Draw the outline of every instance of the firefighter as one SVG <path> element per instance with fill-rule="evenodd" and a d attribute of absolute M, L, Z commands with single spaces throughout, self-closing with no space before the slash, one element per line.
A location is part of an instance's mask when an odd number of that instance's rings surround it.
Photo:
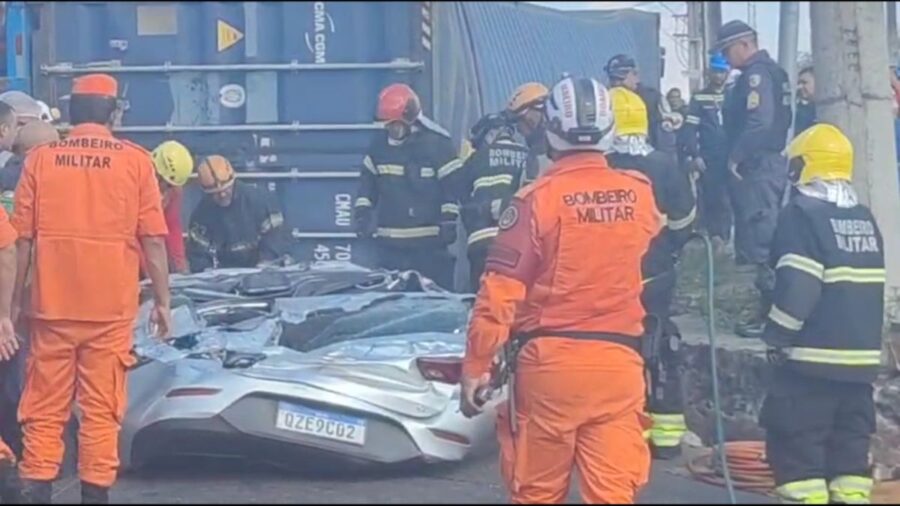
<path fill-rule="evenodd" d="M 172 272 L 185 274 L 190 272 L 185 252 L 181 215 L 183 196 L 182 188 L 188 181 L 193 171 L 194 163 L 191 153 L 187 148 L 177 141 L 170 140 L 164 142 L 155 148 L 151 153 L 163 201 L 163 208 L 169 233 L 166 237 L 166 247 L 169 260 L 169 266 Z"/>
<path fill-rule="evenodd" d="M 642 432 L 650 425 L 644 413 L 645 391 L 641 345 L 644 311 L 641 302 L 641 259 L 662 226 L 649 179 L 634 170 L 611 170 L 603 154 L 612 142 L 614 122 L 607 90 L 594 79 L 566 77 L 554 86 L 546 108 L 549 154 L 554 163 L 540 179 L 519 191 L 499 219 L 500 233 L 492 244 L 468 331 L 468 342 L 463 367 L 461 410 L 466 417 L 475 416 L 480 410 L 474 394 L 489 383 L 492 360 L 504 344 L 520 351 L 508 362 L 511 366 L 509 402 L 499 408 L 498 437 L 501 447 L 501 471 L 514 503 L 559 503 L 565 500 L 573 465 L 579 469 L 581 495 L 586 503 L 630 503 L 648 478 L 650 457 Z"/>
<path fill-rule="evenodd" d="M 652 183 L 656 205 L 665 218 L 666 227 L 652 242 L 642 263 L 643 281 L 642 301 L 649 318 L 647 331 L 657 333 L 660 337 L 655 340 L 658 359 L 650 362 L 651 393 L 647 407 L 653 423 L 649 436 L 653 456 L 662 460 L 680 456 L 680 441 L 687 429 L 683 413 L 678 351 L 681 338 L 679 330 L 671 318 L 671 306 L 676 286 L 676 262 L 685 243 L 689 240 L 696 212 L 694 191 L 689 175 L 674 166 L 671 159 L 649 145 L 647 115 L 644 103 L 638 95 L 625 88 L 615 88 L 610 92 L 615 120 L 615 136 L 608 158 L 610 165 L 615 168 L 638 171 Z"/>
<path fill-rule="evenodd" d="M 126 406 L 126 371 L 132 364 L 132 331 L 138 305 L 139 249 L 145 253 L 155 301 L 150 317 L 158 326 L 158 337 L 167 338 L 171 327 L 168 271 L 164 239 L 167 231 L 150 153 L 130 142 L 113 137 L 110 128 L 117 106 L 117 81 L 105 74 L 91 74 L 74 80 L 69 108 L 73 127 L 67 139 L 37 147 L 27 154 L 20 184 L 17 188 L 13 224 L 19 234 L 17 271 L 13 315 L 21 308 L 26 273 L 31 276 L 29 317 L 31 330 L 28 371 L 18 415 L 24 431 L 24 457 L 19 467 L 27 502 L 48 505 L 52 494 L 52 482 L 57 478 L 64 452 L 63 430 L 71 415 L 71 405 L 75 400 L 82 414 L 78 438 L 78 468 L 83 503 L 105 503 L 118 470 L 118 434 Z"/>
<path fill-rule="evenodd" d="M 216 154 L 203 158 L 198 167 L 198 181 L 205 195 L 190 217 L 186 249 L 191 272 L 200 272 L 212 268 L 245 268 L 290 261 L 290 239 L 289 232 L 284 225 L 284 217 L 277 203 L 267 191 L 236 180 L 235 170 L 227 159 Z"/>
<path fill-rule="evenodd" d="M 730 240 L 732 224 L 732 216 L 728 193 L 728 183 L 729 175 L 727 167 L 728 154 L 727 139 L 723 124 L 723 106 L 725 99 L 725 85 L 730 69 L 728 63 L 722 55 L 716 54 L 709 59 L 708 85 L 698 93 L 692 96 L 685 126 L 682 131 L 685 156 L 692 173 L 699 181 L 699 219 L 701 226 L 720 247 Z"/>
<path fill-rule="evenodd" d="M 885 271 L 882 235 L 870 210 L 859 202 L 852 185 L 853 149 L 849 140 L 834 125 L 819 123 L 796 137 L 787 149 L 790 180 L 795 184 L 789 204 L 781 213 L 772 244 L 770 264 L 776 271 L 774 294 L 763 337 L 769 349 L 768 356 L 774 367 L 773 381 L 760 413 L 760 423 L 766 430 L 766 454 L 775 476 L 777 494 L 786 502 L 821 504 L 831 503 L 854 504 L 869 503 L 872 484 L 868 455 L 871 435 L 876 429 L 872 386 L 880 367 Z"/>
<path fill-rule="evenodd" d="M 461 219 L 467 234 L 467 250 L 470 267 L 470 288 L 476 292 L 483 272 L 489 246 L 499 230 L 497 224 L 500 214 L 516 191 L 523 185 L 529 171 L 533 171 L 534 159 L 530 154 L 528 147 L 516 141 L 514 128 L 503 114 L 489 114 L 480 119 L 470 130 L 470 143 L 473 150 L 461 169 L 448 178 L 448 182 L 461 204 Z"/>
<path fill-rule="evenodd" d="M 782 155 L 791 121 L 791 96 L 790 83 L 786 72 L 763 50 L 758 49 L 756 32 L 743 22 L 735 20 L 721 27 L 714 50 L 721 51 L 733 68 L 742 71 L 728 97 L 724 111 L 724 123 L 729 143 L 729 156 L 728 165 L 732 205 L 735 219 L 735 252 L 738 265 L 753 265 L 756 272 L 755 286 L 759 292 L 757 311 L 748 319 L 737 324 L 736 333 L 744 337 L 760 337 L 765 323 L 774 276 L 767 264 L 768 254 L 778 215 L 787 185 L 787 163 Z"/>
<path fill-rule="evenodd" d="M 543 84 L 536 82 L 528 82 L 517 88 L 508 99 L 505 113 L 515 124 L 517 132 L 523 137 L 530 150 L 530 156 L 535 159 L 534 169 L 530 173 L 526 173 L 525 182 L 532 182 L 549 167 L 551 162 L 547 155 L 547 143 L 545 131 L 544 107 L 549 91 Z"/>
<path fill-rule="evenodd" d="M 683 123 L 683 117 L 679 114 L 671 111 L 668 102 L 657 89 L 646 86 L 641 83 L 637 64 L 633 57 L 622 53 L 611 58 L 607 63 L 604 69 L 606 73 L 611 87 L 624 87 L 639 95 L 646 105 L 650 130 L 649 141 L 651 145 L 677 161 L 678 154 L 677 131 Z"/>
<path fill-rule="evenodd" d="M 446 180 L 462 166 L 448 133 L 423 115 L 419 97 L 406 84 L 393 84 L 383 90 L 378 98 L 377 120 L 386 123 L 385 131 L 376 135 L 365 158 L 354 213 L 354 226 L 359 237 L 375 237 L 381 267 L 394 270 L 416 270 L 446 289 L 453 289 L 454 260 L 446 248 L 456 241 L 459 209 Z"/>

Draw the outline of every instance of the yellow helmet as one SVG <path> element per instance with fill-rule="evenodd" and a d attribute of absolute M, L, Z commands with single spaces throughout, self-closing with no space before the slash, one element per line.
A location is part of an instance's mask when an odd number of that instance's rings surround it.
<path fill-rule="evenodd" d="M 621 87 L 615 87 L 610 90 L 612 98 L 612 107 L 615 120 L 615 124 L 616 136 L 639 135 L 647 136 L 649 131 L 649 125 L 646 105 L 641 97 L 627 88 Z"/>
<path fill-rule="evenodd" d="M 853 167 L 853 147 L 849 139 L 835 126 L 827 123 L 819 123 L 805 130 L 790 143 L 785 152 L 790 162 L 791 177 L 796 183 L 805 184 L 815 179 L 827 181 L 836 180 L 852 181 Z"/>
<path fill-rule="evenodd" d="M 185 185 L 194 169 L 194 162 L 191 154 L 187 148 L 178 142 L 173 140 L 169 140 L 156 147 L 152 152 L 152 157 L 155 168 L 159 176 L 171 185 L 178 187 Z"/>
<path fill-rule="evenodd" d="M 519 115 L 529 108 L 543 103 L 549 95 L 549 91 L 547 87 L 540 83 L 536 82 L 530 82 L 522 85 L 515 90 L 508 100 L 507 111 L 514 115 Z"/>

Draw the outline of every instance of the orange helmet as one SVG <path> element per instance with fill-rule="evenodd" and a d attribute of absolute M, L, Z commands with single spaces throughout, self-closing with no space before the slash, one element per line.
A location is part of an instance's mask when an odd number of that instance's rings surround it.
<path fill-rule="evenodd" d="M 536 82 L 530 82 L 522 85 L 515 90 L 508 100 L 507 111 L 514 115 L 521 115 L 526 109 L 538 106 L 542 106 L 549 94 L 547 87 L 540 83 Z"/>
<path fill-rule="evenodd" d="M 235 183 L 235 173 L 233 167 L 227 159 L 218 155 L 211 155 L 203 159 L 200 164 L 198 170 L 198 179 L 204 193 L 216 193 L 230 188 Z"/>
<path fill-rule="evenodd" d="M 377 111 L 377 120 L 387 122 L 399 121 L 409 125 L 415 121 L 421 112 L 421 104 L 418 96 L 408 85 L 400 83 L 395 83 L 385 88 L 379 95 Z"/>

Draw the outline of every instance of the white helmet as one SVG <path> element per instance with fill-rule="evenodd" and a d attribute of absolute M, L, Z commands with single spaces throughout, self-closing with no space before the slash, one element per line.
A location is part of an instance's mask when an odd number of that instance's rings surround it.
<path fill-rule="evenodd" d="M 549 145 L 556 151 L 592 151 L 605 152 L 610 148 L 615 134 L 614 119 L 608 90 L 595 79 L 564 76 L 553 88 L 545 104 L 546 132 Z"/>

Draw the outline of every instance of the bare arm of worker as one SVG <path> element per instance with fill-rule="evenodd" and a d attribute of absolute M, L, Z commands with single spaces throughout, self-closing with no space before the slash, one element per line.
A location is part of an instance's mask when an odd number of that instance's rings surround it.
<path fill-rule="evenodd" d="M 153 165 L 149 156 L 141 156 L 137 161 L 137 167 L 140 184 L 139 191 L 139 209 L 137 234 L 146 257 L 148 275 L 151 281 L 155 304 L 150 320 L 157 328 L 157 338 L 163 340 L 168 339 L 171 335 L 172 325 L 171 320 L 168 257 L 165 245 L 165 237 L 168 231 L 162 207 L 162 201 Z"/>
<path fill-rule="evenodd" d="M 528 287 L 533 283 L 540 263 L 540 231 L 535 209 L 538 199 L 526 192 L 525 196 L 517 196 L 502 214 L 498 225 L 501 231 L 491 246 L 486 263 L 486 273 L 476 300 L 468 330 L 466 354 L 463 363 L 461 410 L 465 416 L 472 417 L 481 411 L 474 399 L 476 391 L 490 381 L 490 366 L 496 354 L 509 338 L 510 329 L 514 321 L 516 304 L 525 299 Z"/>

